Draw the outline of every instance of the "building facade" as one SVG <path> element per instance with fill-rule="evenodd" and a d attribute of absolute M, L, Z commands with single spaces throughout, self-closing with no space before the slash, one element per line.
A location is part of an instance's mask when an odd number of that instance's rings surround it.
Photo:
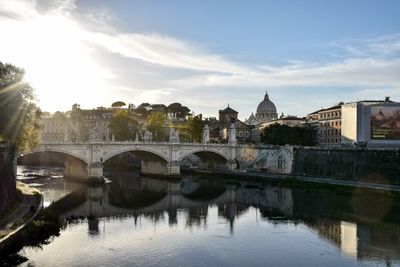
<path fill-rule="evenodd" d="M 317 128 L 317 144 L 324 146 L 341 145 L 341 125 L 342 127 L 341 115 L 342 113 L 341 108 L 343 104 L 342 102 L 336 105 L 325 109 L 321 109 L 307 115 L 306 120 L 307 124 L 311 125 Z"/>
<path fill-rule="evenodd" d="M 260 126 L 262 129 L 270 126 L 276 124 L 289 126 L 290 127 L 303 126 L 306 120 L 303 116 L 302 118 L 295 116 L 284 116 L 282 113 L 282 115 L 279 119 L 275 119 L 267 122 L 261 123 L 261 126 Z"/>
<path fill-rule="evenodd" d="M 341 141 L 343 145 L 350 145 L 370 147 L 387 147 L 400 146 L 400 103 L 391 101 L 388 96 L 384 101 L 377 100 L 359 101 L 345 104 L 342 108 L 342 136 Z"/>

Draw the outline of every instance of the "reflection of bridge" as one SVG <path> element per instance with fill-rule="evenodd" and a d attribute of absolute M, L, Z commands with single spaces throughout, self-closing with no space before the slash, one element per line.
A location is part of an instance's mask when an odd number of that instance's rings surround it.
<path fill-rule="evenodd" d="M 154 214 L 159 212 L 172 211 L 180 209 L 193 209 L 206 207 L 211 204 L 223 206 L 227 206 L 227 215 L 232 221 L 236 215 L 236 206 L 254 206 L 266 209 L 274 209 L 288 216 L 292 215 L 293 205 L 292 193 L 290 189 L 276 187 L 254 188 L 247 188 L 243 186 L 229 185 L 224 185 L 224 189 L 218 195 L 205 199 L 198 200 L 190 197 L 191 193 L 204 186 L 201 182 L 197 183 L 191 180 L 181 180 L 181 182 L 171 182 L 148 178 L 141 178 L 141 182 L 140 191 L 145 190 L 149 190 L 153 192 L 161 192 L 165 193 L 151 203 L 146 204 L 141 207 L 133 208 L 124 207 L 111 203 L 110 198 L 111 194 L 110 189 L 107 185 L 88 189 L 86 196 L 86 200 L 82 205 L 63 214 L 63 218 L 71 215 L 104 217 L 124 215 L 130 214 L 134 215 L 143 214 Z M 120 187 L 116 192 L 119 198 L 126 194 L 129 196 L 136 193 L 124 187 Z M 190 188 L 185 187 L 185 183 L 190 183 Z M 112 182 L 111 186 L 116 185 Z"/>
<path fill-rule="evenodd" d="M 65 171 L 65 175 L 79 177 L 99 177 L 103 175 L 103 163 L 113 157 L 126 152 L 133 152 L 141 161 L 141 171 L 145 174 L 152 174 L 170 176 L 180 176 L 180 163 L 184 158 L 194 154 L 199 157 L 202 161 L 212 164 L 216 162 L 224 163 L 228 169 L 232 169 L 236 166 L 235 162 L 236 156 L 236 143 L 220 144 L 216 144 L 204 143 L 200 144 L 192 143 L 174 143 L 130 142 L 110 142 L 88 143 L 42 143 L 31 153 L 44 152 L 56 152 L 68 155 Z"/>

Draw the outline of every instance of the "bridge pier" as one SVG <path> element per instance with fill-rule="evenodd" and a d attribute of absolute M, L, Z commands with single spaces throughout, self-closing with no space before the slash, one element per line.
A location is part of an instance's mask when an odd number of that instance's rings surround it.
<path fill-rule="evenodd" d="M 88 165 L 87 168 L 87 176 L 90 177 L 102 177 L 103 175 L 103 165 L 101 163 L 97 162 L 98 163 L 93 163 Z"/>
<path fill-rule="evenodd" d="M 237 168 L 237 164 L 235 160 L 229 160 L 226 165 L 229 171 L 232 171 L 236 169 Z"/>
<path fill-rule="evenodd" d="M 153 160 L 142 160 L 141 163 L 141 173 L 145 175 L 151 175 L 176 177 L 180 177 L 180 163 L 176 161 L 170 162 L 164 162 Z"/>
<path fill-rule="evenodd" d="M 66 161 L 65 163 L 64 174 L 66 177 L 70 177 L 86 179 L 90 177 L 102 177 L 103 175 L 103 167 L 101 163 L 94 163 L 87 165 L 77 161 Z"/>

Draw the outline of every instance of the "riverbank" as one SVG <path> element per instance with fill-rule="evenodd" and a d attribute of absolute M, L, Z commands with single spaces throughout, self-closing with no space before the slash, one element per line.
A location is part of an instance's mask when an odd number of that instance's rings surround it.
<path fill-rule="evenodd" d="M 17 203 L 10 209 L 1 215 L 2 219 L 0 221 L 0 253 L 8 247 L 13 241 L 15 237 L 27 225 L 38 215 L 40 211 L 43 207 L 43 197 L 38 190 L 18 181 L 15 187 L 17 187 L 18 197 Z"/>
<path fill-rule="evenodd" d="M 360 188 L 370 190 L 376 190 L 390 192 L 395 192 L 400 193 L 400 186 L 398 185 L 384 184 L 367 182 L 350 180 L 344 180 L 321 177 L 302 176 L 289 174 L 284 174 L 261 172 L 251 172 L 229 171 L 217 171 L 195 170 L 189 170 L 187 169 L 182 171 L 185 173 L 192 173 L 196 174 L 217 176 L 222 178 L 226 177 L 239 179 L 259 181 L 273 181 L 278 182 L 284 185 L 293 186 L 297 183 L 297 185 L 313 184 L 339 186 Z"/>

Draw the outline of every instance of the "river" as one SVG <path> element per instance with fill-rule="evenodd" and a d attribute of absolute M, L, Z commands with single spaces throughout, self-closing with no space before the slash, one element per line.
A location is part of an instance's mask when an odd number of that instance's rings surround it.
<path fill-rule="evenodd" d="M 62 170 L 55 168 L 33 168 L 18 166 L 18 179 L 34 184 L 44 195 L 46 206 L 73 191 L 80 190 L 82 197 L 78 203 L 64 209 L 61 216 L 66 221 L 59 236 L 51 238 L 45 245 L 34 247 L 25 247 L 18 253 L 29 260 L 20 266 L 391 266 L 400 265 L 400 202 L 396 196 L 386 194 L 360 193 L 356 188 L 352 194 L 345 194 L 339 190 L 332 190 L 291 188 L 263 183 L 187 175 L 180 180 L 173 181 L 140 176 L 135 173 L 108 173 L 111 183 L 99 186 L 88 186 L 67 181 L 61 176 Z M 50 178 L 29 179 L 29 173 L 46 171 L 52 174 Z"/>

